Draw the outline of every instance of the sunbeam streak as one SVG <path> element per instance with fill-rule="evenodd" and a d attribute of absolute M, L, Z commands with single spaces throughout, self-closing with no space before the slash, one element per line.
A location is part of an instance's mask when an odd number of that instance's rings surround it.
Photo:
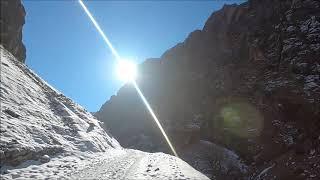
<path fill-rule="evenodd" d="M 149 112 L 158 126 L 165 139 L 170 147 L 170 148 L 174 154 L 174 155 L 178 157 L 178 156 L 174 148 L 164 130 L 162 127 L 162 126 L 159 121 L 152 109 L 148 102 L 144 96 L 140 89 L 135 81 L 132 81 L 132 83 L 137 91 L 139 95 L 143 101 Z"/>
<path fill-rule="evenodd" d="M 132 79 L 131 82 L 134 86 L 139 95 L 149 112 L 159 128 L 165 139 L 170 148 L 175 156 L 178 157 L 178 155 L 175 150 L 171 142 L 168 137 L 159 121 L 148 102 L 144 96 L 138 85 L 134 79 Z M 93 16 L 85 5 L 82 0 L 79 0 L 79 2 L 81 6 L 90 19 L 93 24 L 100 34 L 110 49 L 112 53 L 116 58 L 117 61 L 121 61 L 121 57 L 120 56 L 109 40 L 96 21 Z"/>
<path fill-rule="evenodd" d="M 82 7 L 90 19 L 91 21 L 94 25 L 104 40 L 110 49 L 112 53 L 116 58 L 116 60 L 121 60 L 120 56 L 111 43 L 105 34 L 102 30 L 99 25 L 96 21 L 93 16 L 82 1 L 83 0 L 79 0 L 79 2 Z"/>

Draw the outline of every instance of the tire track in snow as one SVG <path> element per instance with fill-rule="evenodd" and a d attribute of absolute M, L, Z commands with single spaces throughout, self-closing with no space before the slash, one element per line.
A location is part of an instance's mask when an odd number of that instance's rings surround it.
<path fill-rule="evenodd" d="M 126 179 L 127 175 L 131 170 L 131 166 L 138 163 L 137 162 L 142 157 L 142 153 L 131 153 L 126 153 L 126 154 L 119 157 L 115 157 L 108 160 L 109 159 L 107 159 L 95 164 L 92 164 L 91 166 L 81 170 L 82 171 L 71 175 L 71 178 L 82 179 L 116 179 L 114 180 L 122 179 Z"/>

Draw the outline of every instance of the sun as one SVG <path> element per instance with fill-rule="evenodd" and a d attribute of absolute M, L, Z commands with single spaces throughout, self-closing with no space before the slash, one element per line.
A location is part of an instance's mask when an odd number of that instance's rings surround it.
<path fill-rule="evenodd" d="M 137 76 L 137 68 L 136 64 L 132 61 L 123 59 L 123 60 L 118 61 L 116 68 L 116 73 L 118 78 L 122 81 L 127 82 L 131 82 L 135 80 Z"/>

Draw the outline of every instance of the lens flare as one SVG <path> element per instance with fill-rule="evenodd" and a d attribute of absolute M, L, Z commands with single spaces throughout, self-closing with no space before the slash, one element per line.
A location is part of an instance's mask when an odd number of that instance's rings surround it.
<path fill-rule="evenodd" d="M 122 60 L 120 56 L 109 40 L 96 21 L 93 16 L 85 5 L 82 1 L 83 0 L 79 0 L 79 2 L 81 6 L 84 10 L 94 25 L 97 30 L 100 34 L 110 49 L 112 53 L 116 58 L 116 59 L 121 65 L 121 63 L 125 65 L 121 66 L 123 65 L 118 66 L 121 68 L 120 72 L 126 74 L 124 79 L 130 80 L 134 86 L 143 102 L 159 128 L 165 139 L 170 148 L 175 156 L 178 157 L 178 155 L 175 150 L 172 144 L 164 130 L 159 121 L 148 102 L 144 96 L 138 85 L 133 77 L 134 76 L 136 76 L 136 68 L 133 67 L 135 66 L 127 62 L 122 62 Z M 132 72 L 128 72 L 124 73 L 126 69 L 130 71 Z"/>
<path fill-rule="evenodd" d="M 222 106 L 220 114 L 222 118 L 223 122 L 222 123 L 224 129 L 229 132 L 237 136 L 237 137 L 250 138 L 258 137 L 260 134 L 262 130 L 263 126 L 263 117 L 259 111 L 253 106 L 251 104 L 244 101 L 234 100 L 236 101 L 226 103 Z"/>

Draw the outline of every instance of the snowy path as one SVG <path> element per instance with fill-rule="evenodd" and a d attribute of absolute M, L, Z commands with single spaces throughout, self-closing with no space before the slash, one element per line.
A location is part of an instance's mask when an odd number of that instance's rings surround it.
<path fill-rule="evenodd" d="M 141 154 L 135 153 L 131 153 L 129 154 L 125 154 L 119 157 L 107 159 L 105 159 L 102 161 L 95 164 L 93 164 L 86 168 L 71 175 L 72 178 L 89 179 L 97 178 L 98 179 L 110 178 L 111 179 L 124 179 L 126 175 L 130 170 L 133 165 L 141 159 Z"/>
<path fill-rule="evenodd" d="M 8 180 L 11 179 L 19 179 L 23 180 L 30 179 L 81 179 L 90 180 L 90 179 L 125 180 L 149 179 L 164 180 L 171 179 L 188 180 L 209 180 L 206 176 L 194 169 L 188 164 L 180 159 L 163 153 L 148 153 L 136 150 L 126 149 L 110 149 L 102 153 L 87 154 L 85 153 L 74 156 L 58 157 L 52 158 L 50 162 L 41 164 L 37 161 L 28 161 L 16 167 L 9 168 L 7 171 L 8 173 L 4 175 L 0 175 L 0 179 Z"/>
<path fill-rule="evenodd" d="M 121 179 L 160 179 L 158 180 L 167 179 L 208 179 L 207 177 L 201 174 L 186 163 L 175 157 L 171 156 L 161 153 L 145 153 L 140 151 L 134 150 L 127 150 L 127 153 L 121 155 L 121 157 L 111 158 L 107 158 L 100 162 L 91 165 L 74 173 L 70 173 L 70 178 L 81 179 L 112 179 L 116 180 Z"/>

